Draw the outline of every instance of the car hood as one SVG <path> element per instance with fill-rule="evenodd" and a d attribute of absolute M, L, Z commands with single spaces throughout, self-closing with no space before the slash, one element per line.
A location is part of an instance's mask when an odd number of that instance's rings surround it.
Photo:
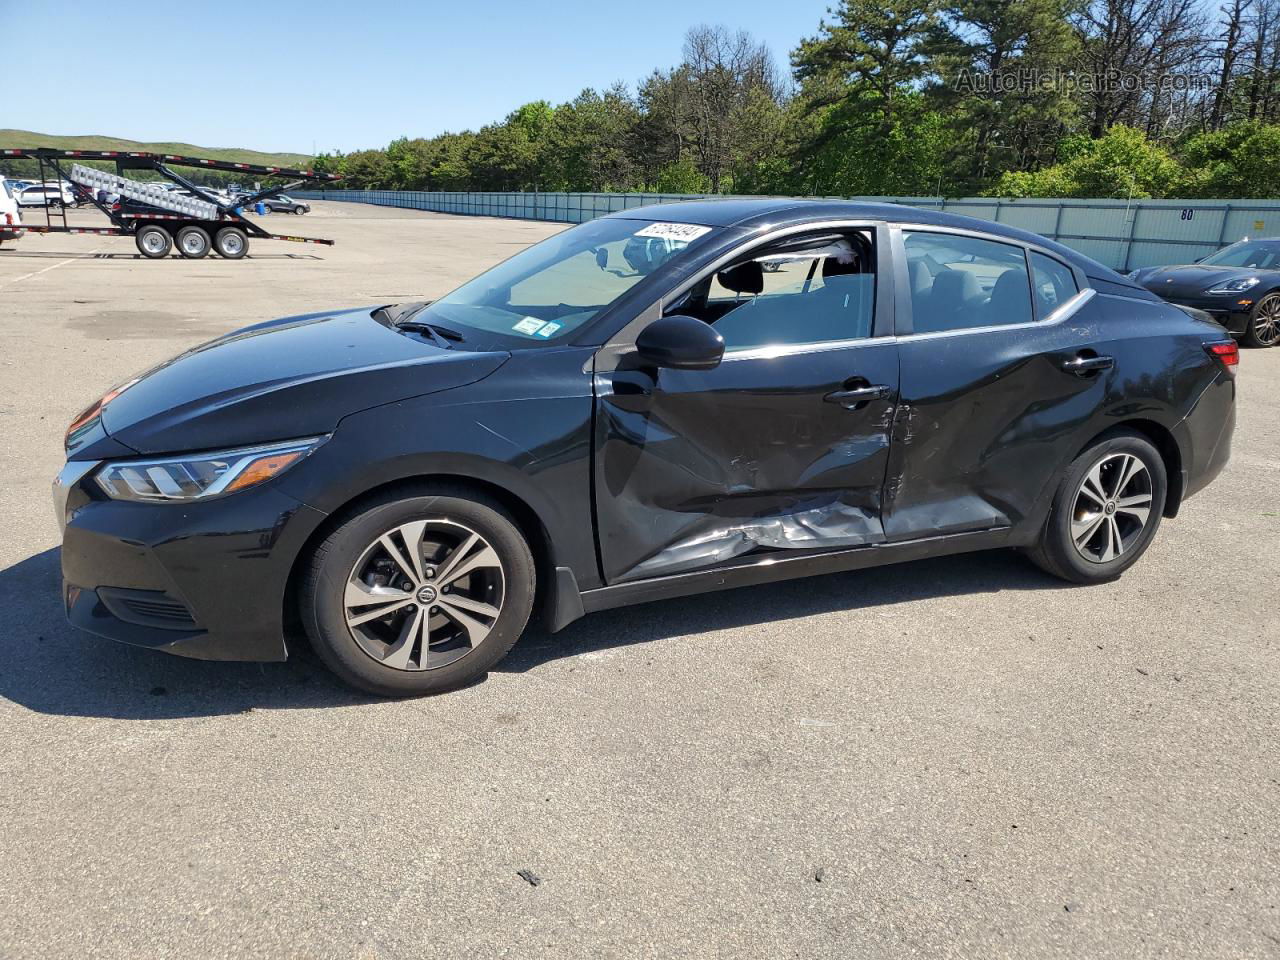
<path fill-rule="evenodd" d="M 112 439 L 141 453 L 167 453 L 243 445 L 329 433 L 344 416 L 369 408 L 476 382 L 493 372 L 510 356 L 504 352 L 476 352 L 437 346 L 418 337 L 399 333 L 373 318 L 370 307 L 290 317 L 250 326 L 192 349 L 144 373 L 107 404 L 102 415 L 103 427 Z"/>
<path fill-rule="evenodd" d="M 1139 273 L 1135 280 L 1150 291 L 1164 298 L 1199 297 L 1209 288 L 1236 278 L 1265 275 L 1268 271 L 1261 271 L 1256 268 L 1226 267 L 1196 264 L 1155 268 Z"/>

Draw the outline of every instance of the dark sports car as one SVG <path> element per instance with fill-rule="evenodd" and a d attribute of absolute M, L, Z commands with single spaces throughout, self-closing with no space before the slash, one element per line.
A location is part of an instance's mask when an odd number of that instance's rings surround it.
<path fill-rule="evenodd" d="M 1280 341 L 1280 239 L 1241 240 L 1194 264 L 1138 269 L 1127 276 L 1167 301 L 1203 310 L 1250 346 L 1269 347 Z"/>
<path fill-rule="evenodd" d="M 1227 463 L 1234 420 L 1236 344 L 1219 325 L 1175 307 L 1070 249 L 1003 225 L 891 205 L 784 200 L 721 200 L 633 209 L 579 225 L 527 249 L 437 301 L 318 313 L 261 323 L 196 348 L 104 395 L 67 429 L 68 462 L 55 483 L 67 615 L 74 624 L 106 637 L 204 659 L 284 659 L 299 620 L 323 660 L 352 685 L 387 696 L 442 691 L 480 676 L 514 645 L 537 606 L 553 631 L 592 611 L 686 594 L 995 547 L 1019 548 L 1050 574 L 1081 584 L 1115 579 L 1145 552 L 1160 525 Z"/>

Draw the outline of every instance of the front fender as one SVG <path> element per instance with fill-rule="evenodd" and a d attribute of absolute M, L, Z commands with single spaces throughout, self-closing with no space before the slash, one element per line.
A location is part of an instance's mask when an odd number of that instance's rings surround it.
<path fill-rule="evenodd" d="M 589 378 L 581 370 L 590 350 L 539 351 L 536 363 L 517 353 L 496 375 L 459 389 L 384 405 L 345 417 L 328 441 L 297 468 L 280 477 L 281 487 L 297 500 L 331 514 L 369 491 L 394 483 L 425 477 L 457 478 L 487 484 L 520 501 L 535 515 L 545 530 L 554 565 L 568 567 L 584 589 L 599 585 L 590 484 L 592 402 Z"/>

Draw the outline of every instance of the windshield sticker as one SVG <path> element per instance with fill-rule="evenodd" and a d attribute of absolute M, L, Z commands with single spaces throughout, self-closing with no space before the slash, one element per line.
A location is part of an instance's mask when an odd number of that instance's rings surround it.
<path fill-rule="evenodd" d="M 689 243 L 710 232 L 712 228 L 693 224 L 661 222 L 651 224 L 636 232 L 635 236 L 670 239 Z"/>
<path fill-rule="evenodd" d="M 518 332 L 531 335 L 537 333 L 544 325 L 544 321 L 534 317 L 526 317 L 514 324 L 513 329 Z"/>
<path fill-rule="evenodd" d="M 554 333 L 560 329 L 562 325 L 554 322 L 546 322 L 536 334 L 538 337 L 547 338 L 551 337 Z"/>

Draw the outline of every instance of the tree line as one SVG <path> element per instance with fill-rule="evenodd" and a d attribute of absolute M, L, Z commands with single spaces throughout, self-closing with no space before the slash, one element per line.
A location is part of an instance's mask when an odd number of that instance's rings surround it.
<path fill-rule="evenodd" d="M 1217 10 L 1188 0 L 842 0 L 790 54 L 789 70 L 779 69 L 766 46 L 746 32 L 701 25 L 688 31 L 679 65 L 656 69 L 637 84 L 585 89 L 568 103 L 529 102 L 478 130 L 395 140 L 384 148 L 321 154 L 316 168 L 345 175 L 347 188 L 465 191 L 624 191 L 814 195 L 961 195 L 1097 197 L 1265 197 L 1280 189 L 1280 0 L 1228 0 Z"/>

